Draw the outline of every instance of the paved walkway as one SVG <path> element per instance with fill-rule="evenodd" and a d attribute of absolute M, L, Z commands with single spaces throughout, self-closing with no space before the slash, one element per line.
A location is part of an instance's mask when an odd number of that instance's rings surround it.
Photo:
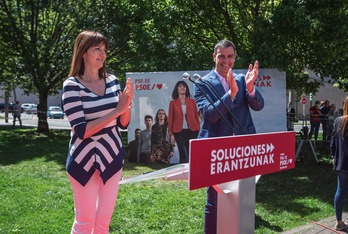
<path fill-rule="evenodd" d="M 348 233 L 348 230 L 340 231 L 336 231 L 335 228 L 335 216 L 333 216 L 316 222 L 314 221 L 308 221 L 308 224 L 296 228 L 282 233 L 283 234 L 333 234 L 337 233 L 341 234 L 344 233 Z M 348 213 L 344 213 L 342 218 L 348 217 Z M 345 223 L 346 222 L 348 221 L 344 219 Z"/>

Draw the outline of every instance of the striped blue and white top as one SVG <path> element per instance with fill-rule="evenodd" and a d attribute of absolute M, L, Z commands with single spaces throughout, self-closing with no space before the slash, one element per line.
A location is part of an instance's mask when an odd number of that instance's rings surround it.
<path fill-rule="evenodd" d="M 121 92 L 120 86 L 116 77 L 110 74 L 105 80 L 105 93 L 102 97 L 94 93 L 87 88 L 75 78 L 71 77 L 66 80 L 63 85 L 63 96 L 62 94 L 63 107 L 72 128 L 66 167 L 67 172 L 82 185 L 86 185 L 96 169 L 100 171 L 100 175 L 104 183 L 123 167 L 123 160 L 125 155 L 125 151 L 123 147 L 121 137 L 118 128 L 125 129 L 129 126 L 122 126 L 118 118 L 111 122 L 101 130 L 92 136 L 84 139 L 86 124 L 90 121 L 102 117 L 117 107 L 119 97 L 118 93 Z"/>

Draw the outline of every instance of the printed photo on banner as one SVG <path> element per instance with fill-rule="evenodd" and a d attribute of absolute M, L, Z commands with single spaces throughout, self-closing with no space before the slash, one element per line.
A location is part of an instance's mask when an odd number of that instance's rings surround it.
<path fill-rule="evenodd" d="M 167 116 L 169 109 L 169 104 L 172 99 L 172 95 L 173 89 L 178 81 L 186 81 L 192 98 L 194 97 L 194 84 L 190 81 L 183 78 L 183 74 L 187 73 L 192 77 L 196 74 L 202 77 L 210 72 L 210 70 L 204 71 L 187 71 L 165 72 L 128 73 L 126 73 L 126 78 L 130 77 L 134 83 L 135 89 L 131 112 L 132 116 L 128 129 L 128 140 L 129 142 L 135 139 L 135 130 L 138 128 L 142 130 L 146 129 L 144 121 L 144 117 L 148 115 L 152 116 L 153 120 L 152 125 L 156 124 L 156 115 L 159 110 L 163 110 Z M 262 95 L 265 101 L 265 105 L 262 111 L 255 112 L 251 111 L 255 126 L 258 133 L 276 132 L 281 131 L 286 131 L 286 74 L 275 69 L 260 69 L 258 79 L 255 81 L 255 85 Z M 171 148 L 172 154 L 168 163 L 179 163 L 179 153 L 177 147 Z M 233 73 L 246 73 L 246 69 L 234 69 Z M 166 135 L 163 139 L 168 140 Z"/>

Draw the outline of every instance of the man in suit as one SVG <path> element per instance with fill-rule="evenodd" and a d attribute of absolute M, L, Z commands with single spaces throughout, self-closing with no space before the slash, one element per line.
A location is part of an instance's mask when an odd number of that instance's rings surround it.
<path fill-rule="evenodd" d="M 203 117 L 202 126 L 198 138 L 218 137 L 235 135 L 252 134 L 257 133 L 250 112 L 250 108 L 257 112 L 264 108 L 264 102 L 263 98 L 259 92 L 254 86 L 254 82 L 258 75 L 258 60 L 254 65 L 250 64 L 246 75 L 242 74 L 234 74 L 232 71 L 237 54 L 235 46 L 231 41 L 225 40 L 221 40 L 215 46 L 213 56 L 213 60 L 215 63 L 215 68 L 208 74 L 201 79 L 195 87 L 195 97 L 197 105 Z M 205 215 L 204 230 L 206 234 L 212 234 L 216 233 L 217 225 L 217 193 L 213 187 L 207 187 L 207 200 L 205 208 Z M 207 97 L 212 101 L 213 105 L 207 98 Z M 223 118 L 220 113 L 224 116 Z"/>

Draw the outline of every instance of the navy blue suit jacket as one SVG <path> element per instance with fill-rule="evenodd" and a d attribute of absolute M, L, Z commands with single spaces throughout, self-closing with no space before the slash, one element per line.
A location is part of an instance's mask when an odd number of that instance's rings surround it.
<path fill-rule="evenodd" d="M 255 89 L 255 97 L 251 98 L 246 88 L 245 75 L 243 74 L 234 74 L 234 77 L 237 83 L 239 90 L 233 102 L 229 94 L 225 91 L 221 82 L 216 73 L 212 70 L 211 72 L 202 78 L 203 82 L 199 81 L 195 86 L 195 97 L 197 105 L 203 116 L 203 123 L 198 138 L 203 138 L 225 136 L 249 134 L 257 133 L 250 112 L 250 108 L 256 111 L 263 109 L 264 105 L 264 100 L 261 94 Z M 208 96 L 213 102 L 215 107 L 220 111 L 231 124 L 233 127 L 233 131 L 225 121 L 211 104 L 205 96 L 203 92 Z M 204 83 L 207 82 L 214 88 L 221 98 L 221 101 L 214 95 L 209 86 Z M 242 129 L 231 116 L 228 111 L 222 103 L 223 102 L 229 108 L 243 129 Z M 201 87 L 202 91 L 197 86 Z"/>
<path fill-rule="evenodd" d="M 342 117 L 337 117 L 334 121 L 334 125 L 332 134 L 331 138 L 331 142 L 330 146 L 331 150 L 331 154 L 334 158 L 333 169 L 339 171 L 348 171 L 348 128 L 347 126 L 344 133 L 344 137 L 342 140 L 342 133 L 340 127 L 340 122 L 342 121 Z"/>

